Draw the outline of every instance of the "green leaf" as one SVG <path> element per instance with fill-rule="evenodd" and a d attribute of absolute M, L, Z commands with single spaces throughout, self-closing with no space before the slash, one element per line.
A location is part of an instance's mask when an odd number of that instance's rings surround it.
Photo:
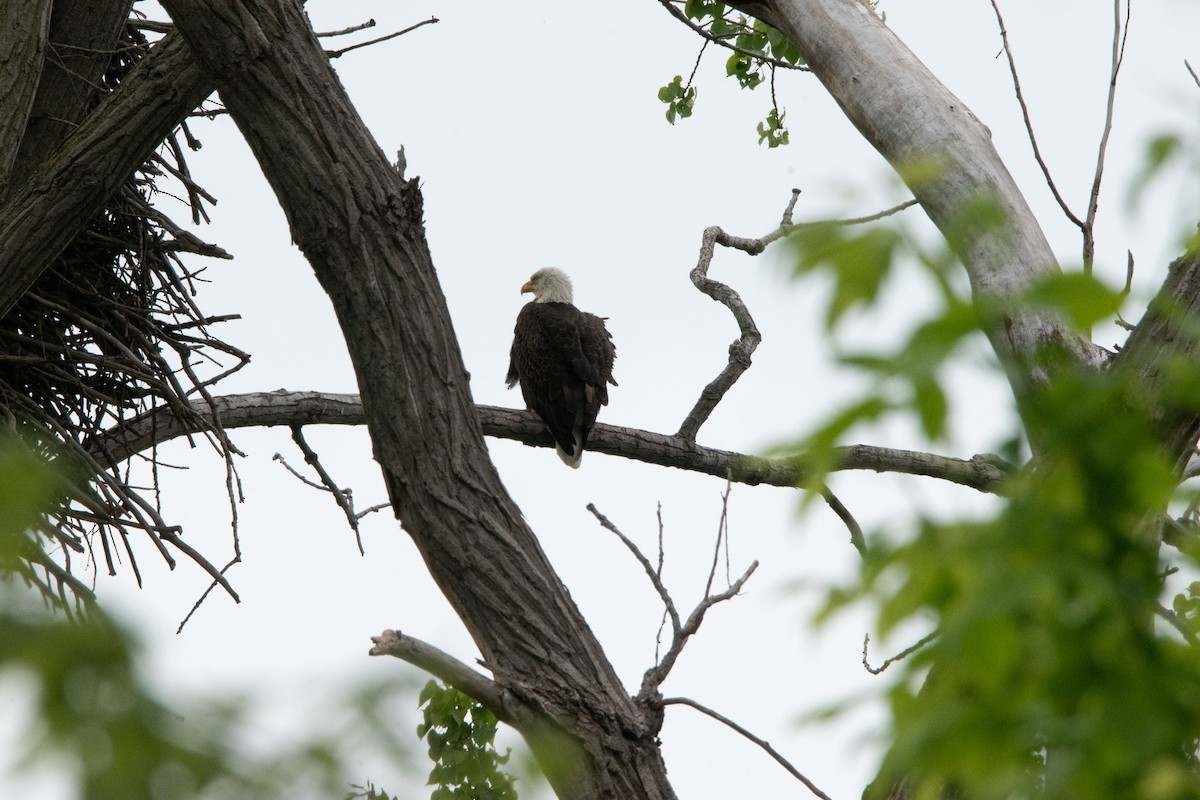
<path fill-rule="evenodd" d="M 1055 274 L 1041 280 L 1026 293 L 1026 299 L 1031 305 L 1059 312 L 1075 326 L 1085 330 L 1103 320 L 1113 317 L 1119 309 L 1124 295 L 1107 287 L 1094 276 L 1079 272 Z"/>
<path fill-rule="evenodd" d="M 925 435 L 933 441 L 942 438 L 945 433 L 945 429 L 948 412 L 948 404 L 944 392 L 936 379 L 929 378 L 913 382 L 914 395 L 913 403 L 920 419 Z"/>

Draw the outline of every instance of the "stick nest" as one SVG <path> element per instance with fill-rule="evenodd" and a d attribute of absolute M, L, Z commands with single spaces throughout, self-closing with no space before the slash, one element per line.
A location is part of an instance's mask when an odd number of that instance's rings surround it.
<path fill-rule="evenodd" d="M 228 254 L 181 229 L 151 202 L 170 189 L 190 208 L 194 223 L 207 219 L 203 202 L 216 202 L 191 179 L 179 141 L 180 133 L 194 150 L 199 145 L 184 125 L 163 143 L 151 160 L 141 165 L 0 323 L 0 413 L 28 448 L 55 466 L 60 502 L 19 546 L 14 569 L 54 605 L 68 609 L 92 602 L 92 592 L 73 572 L 72 554 L 83 556 L 93 576 L 102 562 L 111 575 L 123 561 L 141 582 L 131 538 L 145 535 L 173 569 L 177 552 L 196 562 L 232 593 L 220 571 L 181 538 L 179 527 L 168 525 L 157 509 L 157 468 L 150 489 L 133 486 L 128 469 L 108 458 L 98 443 L 106 430 L 164 406 L 204 435 L 225 459 L 233 494 L 232 447 L 218 425 L 204 423 L 190 401 L 210 398 L 205 388 L 247 363 L 248 355 L 210 334 L 210 326 L 226 318 L 207 317 L 195 302 L 197 274 L 182 263 L 181 253 L 228 258 Z M 105 77 L 106 88 L 114 86 L 146 50 L 146 40 L 131 26 Z"/>

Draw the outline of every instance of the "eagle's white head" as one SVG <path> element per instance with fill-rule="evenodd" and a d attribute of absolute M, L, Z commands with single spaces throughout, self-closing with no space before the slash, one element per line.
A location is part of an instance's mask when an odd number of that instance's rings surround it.
<path fill-rule="evenodd" d="M 535 302 L 550 302 L 573 303 L 573 290 L 571 280 L 564 271 L 551 267 L 545 267 L 534 272 L 530 279 L 521 288 L 521 293 L 533 293 Z"/>

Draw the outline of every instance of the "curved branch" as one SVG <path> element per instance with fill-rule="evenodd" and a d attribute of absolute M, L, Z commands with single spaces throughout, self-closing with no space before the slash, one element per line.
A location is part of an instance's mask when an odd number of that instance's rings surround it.
<path fill-rule="evenodd" d="M 804 456 L 770 458 L 705 447 L 682 437 L 598 423 L 588 438 L 590 451 L 706 474 L 744 484 L 795 487 L 804 481 L 806 470 Z M 363 425 L 366 419 L 359 395 L 281 391 L 213 397 L 213 404 L 225 429 L 322 424 Z M 857 444 L 834 448 L 831 472 L 855 470 L 896 473 L 936 478 L 984 492 L 996 493 L 1013 468 L 997 455 L 981 454 L 962 459 L 921 452 Z M 200 431 L 199 424 L 190 428 L 166 410 L 162 409 L 110 429 L 102 440 L 91 443 L 91 448 L 118 463 L 165 441 Z M 528 446 L 553 447 L 553 440 L 534 412 L 480 405 L 475 408 L 485 436 L 518 441 Z M 213 411 L 205 401 L 193 401 L 192 408 L 202 422 L 211 418 Z"/>
<path fill-rule="evenodd" d="M 1013 54 L 1009 44 L 1007 29 L 996 0 L 990 0 L 996 17 L 1002 44 L 1012 78 L 1016 97 L 1022 113 L 1028 138 L 1032 147 L 1034 158 L 1039 167 L 1053 196 L 1068 219 L 1082 230 L 1086 231 L 1086 224 L 1074 214 L 1059 191 L 1042 156 L 1033 128 L 1028 107 L 1019 80 Z"/>
<path fill-rule="evenodd" d="M 751 365 L 751 357 L 761 340 L 761 335 L 739 294 L 726 284 L 710 279 L 708 273 L 717 244 L 743 251 L 751 255 L 761 254 L 768 245 L 786 234 L 792 224 L 792 214 L 800 193 L 799 189 L 793 189 L 791 198 L 784 212 L 780 225 L 773 231 L 758 239 L 748 239 L 730 236 L 717 226 L 708 227 L 703 234 L 698 264 L 690 271 L 690 278 L 697 289 L 726 306 L 734 316 L 740 331 L 739 339 L 730 345 L 728 363 L 719 375 L 704 388 L 698 401 L 683 422 L 676 436 L 683 439 L 694 441 L 699 429 L 731 387 Z"/>

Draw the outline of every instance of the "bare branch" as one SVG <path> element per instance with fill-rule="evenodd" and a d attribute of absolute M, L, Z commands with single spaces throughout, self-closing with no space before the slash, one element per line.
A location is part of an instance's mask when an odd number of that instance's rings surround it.
<path fill-rule="evenodd" d="M 795 487 L 805 480 L 806 464 L 803 456 L 768 458 L 705 447 L 680 437 L 598 423 L 589 436 L 589 451 L 726 478 L 740 484 Z M 213 397 L 225 429 L 319 424 L 363 425 L 365 418 L 359 395 L 282 391 Z M 899 473 L 936 478 L 985 492 L 997 492 L 1014 467 L 998 456 L 980 453 L 967 460 L 921 452 L 858 444 L 834 448 L 830 471 L 859 470 Z M 199 418 L 195 424 L 179 419 L 162 410 L 127 420 L 109 430 L 104 438 L 91 443 L 91 448 L 116 464 L 158 443 L 201 430 L 200 424 L 212 415 L 206 402 L 191 403 Z M 530 411 L 480 405 L 475 407 L 485 436 L 515 440 L 529 446 L 553 447 L 553 440 L 538 417 Z"/>
<path fill-rule="evenodd" d="M 334 31 L 318 32 L 316 34 L 318 38 L 330 38 L 345 35 L 374 27 L 377 25 L 376 21 L 372 18 L 362 23 L 338 30 Z"/>
<path fill-rule="evenodd" d="M 685 705 L 691 707 L 731 728 L 763 749 L 792 775 L 800 781 L 814 794 L 824 800 L 831 800 L 830 796 L 823 792 L 766 741 L 755 735 L 742 726 L 717 712 L 689 698 L 681 697 L 672 697 L 663 699 L 662 705 Z"/>
<path fill-rule="evenodd" d="M 864 635 L 863 653 L 862 662 L 865 669 L 873 675 L 879 675 L 892 664 L 905 658 L 925 646 L 939 635 L 939 631 L 935 630 L 899 653 L 887 659 L 878 667 L 872 667 L 868 660 L 869 635 Z"/>
<path fill-rule="evenodd" d="M 408 33 L 426 25 L 438 23 L 440 20 L 434 16 L 401 30 L 372 40 L 355 44 L 339 50 L 325 52 L 330 59 L 334 59 L 354 50 L 372 45 L 398 37 Z"/>
<path fill-rule="evenodd" d="M 850 541 L 862 557 L 866 555 L 866 544 L 863 531 L 849 510 L 827 485 L 821 488 L 821 493 L 827 504 L 842 521 L 846 526 L 850 534 Z"/>
<path fill-rule="evenodd" d="M 357 546 L 361 555 L 365 555 L 360 529 L 358 523 L 359 518 L 354 511 L 350 490 L 344 490 L 339 487 L 321 463 L 317 454 L 307 442 L 303 435 L 302 426 L 294 425 L 291 428 L 293 440 L 304 455 L 306 462 L 316 471 L 322 482 L 322 488 L 330 493 L 344 513 L 351 528 L 355 535 Z"/>
<path fill-rule="evenodd" d="M 1124 26 L 1121 19 L 1121 0 L 1114 0 L 1114 22 L 1111 69 L 1107 96 L 1105 120 L 1102 134 L 1098 148 L 1095 172 L 1089 203 L 1084 232 L 1083 259 L 1085 272 L 1090 274 L 1094 259 L 1094 230 L 1107 146 L 1112 127 L 1118 76 L 1123 59 L 1131 12 L 1131 5 L 1127 3 Z"/>
<path fill-rule="evenodd" d="M 190 610 L 177 627 L 176 634 L 181 633 L 183 629 L 191 618 L 195 614 L 211 592 L 219 585 L 220 581 L 214 580 L 205 590 L 195 602 Z M 240 552 L 234 554 L 234 557 L 219 571 L 222 577 L 234 565 L 241 562 Z M 235 601 L 240 603 L 240 599 L 234 594 Z"/>
<path fill-rule="evenodd" d="M 704 230 L 698 263 L 690 272 L 690 278 L 697 289 L 729 308 L 739 326 L 740 338 L 730 345 L 728 363 L 719 375 L 704 388 L 696 404 L 684 420 L 675 436 L 694 441 L 699 429 L 731 387 L 751 364 L 751 356 L 761 340 L 761 335 L 744 303 L 736 291 L 727 285 L 708 278 L 708 273 L 717 244 L 741 250 L 752 255 L 759 255 L 771 243 L 785 234 L 791 225 L 791 214 L 799 194 L 799 189 L 793 189 L 792 196 L 779 227 L 760 239 L 734 238 L 715 225 Z"/>
<path fill-rule="evenodd" d="M 736 595 L 758 566 L 758 562 L 754 561 L 741 577 L 730 585 L 727 590 L 715 595 L 711 594 L 711 587 L 719 557 L 721 543 L 727 532 L 727 515 L 729 490 L 728 486 L 722 497 L 722 512 L 713 565 L 709 574 L 704 596 L 690 615 L 686 623 L 682 623 L 674 603 L 661 579 L 661 575 L 631 540 L 627 537 L 604 515 L 589 503 L 587 508 L 597 519 L 601 526 L 617 535 L 643 567 L 663 602 L 672 622 L 672 642 L 668 650 L 655 665 L 644 673 L 642 686 L 636 699 L 641 704 L 653 706 L 659 687 L 667 676 L 686 645 L 688 639 L 698 631 L 709 608 Z"/>
<path fill-rule="evenodd" d="M 796 230 L 809 227 L 834 225 L 839 226 L 844 226 L 867 223 L 888 217 L 913 206 L 919 202 L 915 199 L 910 199 L 891 207 L 870 215 L 848 218 L 795 223 L 790 226 L 789 230 Z"/>
<path fill-rule="evenodd" d="M 656 666 L 647 670 L 643 677 L 642 686 L 637 697 L 638 702 L 647 702 L 658 693 L 659 687 L 668 675 L 684 648 L 688 639 L 698 631 L 709 608 L 734 597 L 757 568 L 759 563 L 756 559 L 739 578 L 724 591 L 715 595 L 706 595 L 700 602 L 674 637 L 671 646 Z"/>
<path fill-rule="evenodd" d="M 681 629 L 681 620 L 673 601 L 661 578 L 661 562 L 659 569 L 655 568 L 641 552 L 634 542 L 627 537 L 603 514 L 590 502 L 585 508 L 597 518 L 601 526 L 615 534 L 631 552 L 643 567 L 655 589 L 664 603 L 664 606 L 671 619 L 673 632 L 677 636 Z"/>
<path fill-rule="evenodd" d="M 1190 63 L 1185 59 L 1184 62 L 1185 66 L 1192 77 L 1197 86 L 1200 87 L 1200 77 L 1192 67 Z"/>
<path fill-rule="evenodd" d="M 511 714 L 506 711 L 503 693 L 494 681 L 479 673 L 466 664 L 434 646 L 396 630 L 388 629 L 378 636 L 371 637 L 373 645 L 369 652 L 369 656 L 393 656 L 424 670 L 440 680 L 467 695 L 491 711 L 500 721 L 511 722 Z"/>
<path fill-rule="evenodd" d="M 1028 136 L 1035 159 L 1042 171 L 1049 189 L 1067 218 L 1082 230 L 1086 230 L 1086 224 L 1073 213 L 1060 193 L 1041 154 L 1033 129 L 1028 108 L 1021 88 L 1013 55 L 1009 45 L 1007 31 L 996 0 L 990 0 L 1000 29 L 1001 39 L 1012 77 L 1017 100 L 1021 109 Z"/>

